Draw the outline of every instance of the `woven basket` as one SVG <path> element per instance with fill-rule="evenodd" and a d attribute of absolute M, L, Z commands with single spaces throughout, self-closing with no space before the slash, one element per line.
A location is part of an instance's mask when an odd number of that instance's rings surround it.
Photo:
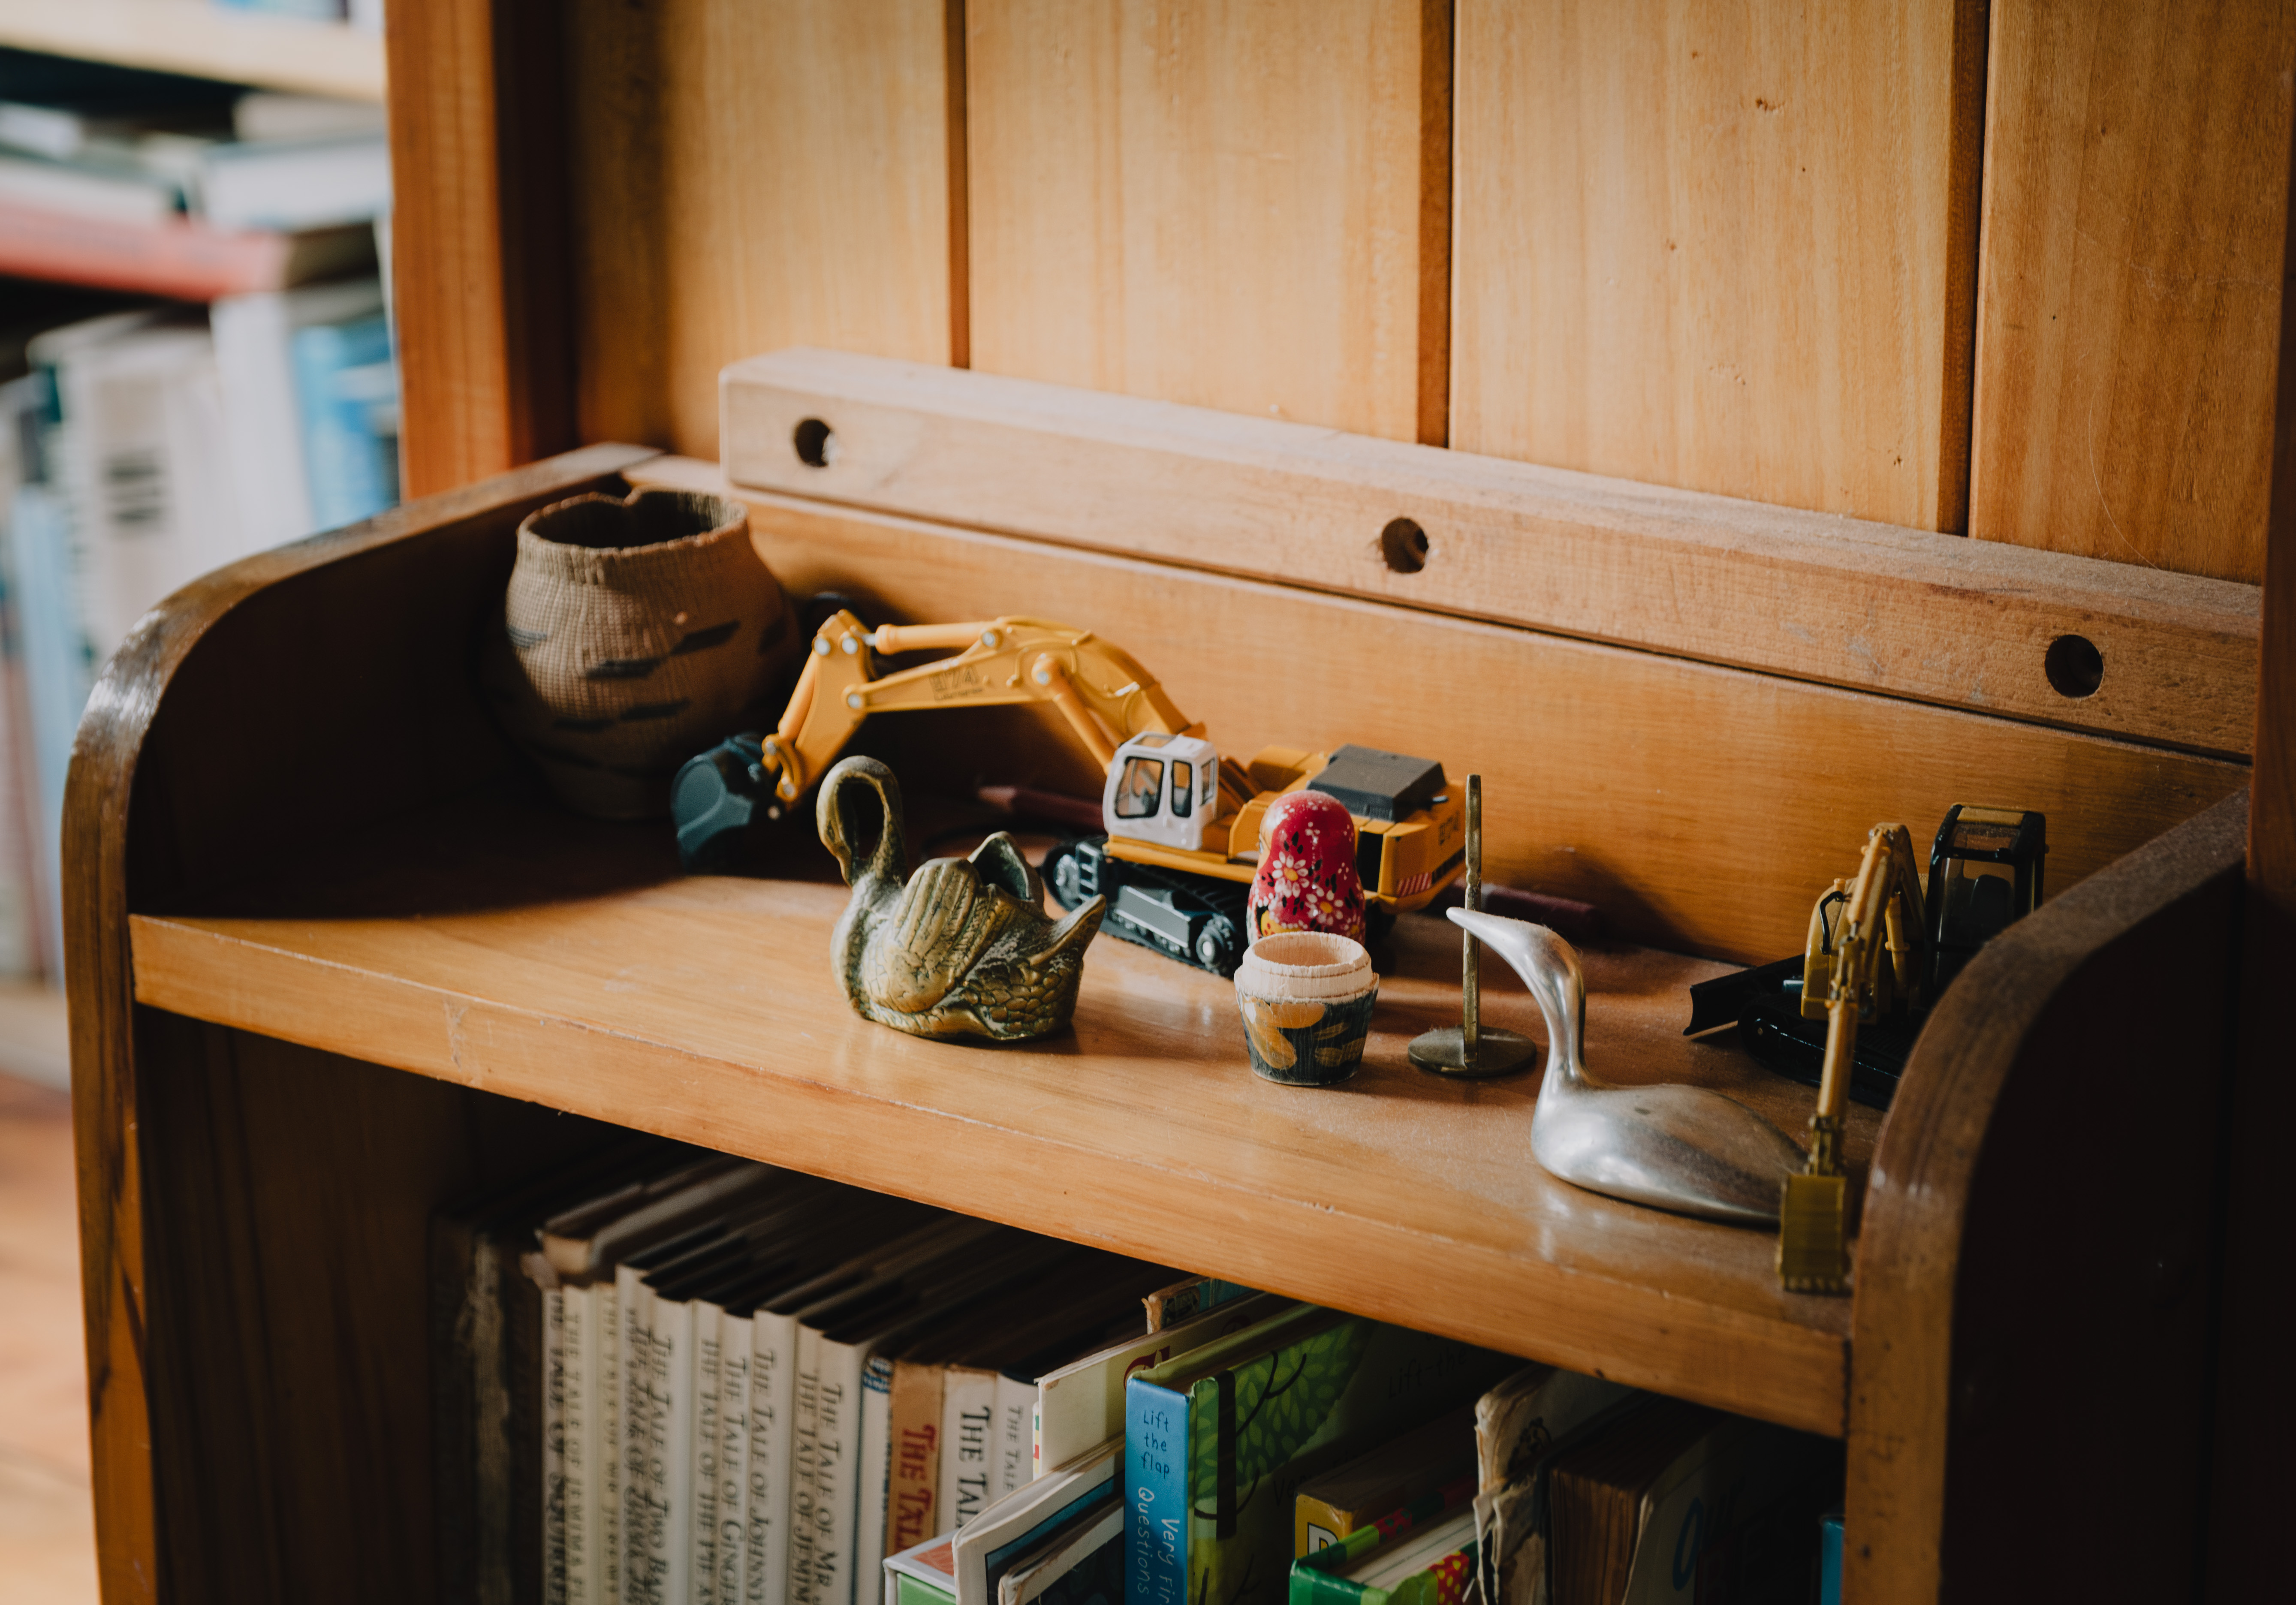
<path fill-rule="evenodd" d="M 668 811 L 670 778 L 687 757 L 779 710 L 763 706 L 801 648 L 791 605 L 749 541 L 745 507 L 716 495 L 645 487 L 622 500 L 594 493 L 553 504 L 524 520 L 499 629 L 491 633 L 481 660 L 481 684 L 501 723 L 566 805 L 592 816 L 622 819 L 658 816 Z"/>

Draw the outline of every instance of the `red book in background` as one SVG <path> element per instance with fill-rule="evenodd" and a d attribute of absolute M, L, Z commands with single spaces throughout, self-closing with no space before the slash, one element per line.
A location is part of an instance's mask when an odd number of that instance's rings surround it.
<path fill-rule="evenodd" d="M 209 301 L 226 295 L 286 288 L 357 268 L 370 259 L 373 250 L 373 226 L 363 223 L 291 233 L 222 229 L 181 216 L 140 220 L 98 217 L 31 206 L 0 197 L 0 275 L 62 281 L 196 301 Z"/>

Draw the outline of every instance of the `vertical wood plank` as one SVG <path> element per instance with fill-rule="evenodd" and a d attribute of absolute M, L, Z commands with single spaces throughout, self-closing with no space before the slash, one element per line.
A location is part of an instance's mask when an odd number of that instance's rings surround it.
<path fill-rule="evenodd" d="M 2296 7 L 2238 0 L 2035 0 L 1996 8 L 1991 53 L 1970 533 L 1989 538 L 2255 583 L 2262 577 L 2283 253 Z"/>
<path fill-rule="evenodd" d="M 964 301 L 951 266 L 963 249 L 961 86 L 954 94 L 951 36 L 963 0 L 856 0 L 831 6 L 801 0 L 673 0 L 644 8 L 616 0 L 580 0 L 567 11 L 579 428 L 585 438 L 638 440 L 711 458 L 718 454 L 717 371 L 731 360 L 782 347 L 806 344 L 939 364 L 964 357 Z"/>
<path fill-rule="evenodd" d="M 1442 442 L 1447 334 L 1449 0 L 1332 0 L 1311 6 L 1259 0 L 971 0 L 967 39 L 972 364 L 986 371 L 1317 423 L 1397 439 Z"/>
<path fill-rule="evenodd" d="M 403 454 L 406 494 L 412 498 L 466 484 L 512 466 L 512 373 L 504 300 L 502 218 L 496 161 L 494 32 L 490 0 L 394 0 L 386 37 L 389 78 L 389 119 L 394 186 L 393 278 L 404 415 Z"/>
<path fill-rule="evenodd" d="M 1457 44 L 1456 205 L 1452 444 L 1465 450 L 1934 529 L 1959 528 L 1964 514 L 1976 183 L 1983 77 L 1983 0 L 1916 0 L 1832 7 L 1767 0 L 1725 7 L 1677 0 L 1460 0 Z"/>
<path fill-rule="evenodd" d="M 410 498 L 453 488 L 572 446 L 576 427 L 571 398 L 559 20 L 551 0 L 395 0 L 386 42 L 390 61 L 390 123 L 394 174 L 393 280 L 403 393 L 405 495 Z"/>

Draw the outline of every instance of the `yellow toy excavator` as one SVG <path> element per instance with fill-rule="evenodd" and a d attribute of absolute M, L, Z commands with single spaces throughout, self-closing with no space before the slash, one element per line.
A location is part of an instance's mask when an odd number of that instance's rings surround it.
<path fill-rule="evenodd" d="M 1221 973 L 1232 970 L 1245 945 L 1240 892 L 1226 897 L 1199 880 L 1246 888 L 1256 871 L 1261 816 L 1274 796 L 1310 786 L 1338 795 L 1357 819 L 1358 864 L 1370 908 L 1387 915 L 1423 906 L 1460 873 L 1464 847 L 1462 808 L 1436 764 L 1349 746 L 1336 754 L 1265 748 L 1247 766 L 1223 755 L 1135 659 L 1090 631 L 1029 618 L 871 628 L 842 609 L 821 625 L 778 728 L 758 738 L 742 737 L 685 765 L 672 791 L 681 852 L 689 868 L 709 867 L 716 848 L 747 823 L 755 792 L 769 789 L 768 814 L 778 817 L 825 774 L 872 714 L 1033 702 L 1051 703 L 1103 770 L 1104 844 L 1084 843 L 1047 867 L 1056 899 L 1067 904 L 1100 892 L 1111 896 L 1109 929 Z M 880 674 L 878 658 L 938 649 L 953 654 L 908 669 Z"/>
<path fill-rule="evenodd" d="M 1807 1169 L 1788 1176 L 1784 1185 L 1777 1266 L 1782 1283 L 1788 1290 L 1838 1294 L 1847 1290 L 1847 1182 L 1841 1151 L 1842 1117 L 1860 1021 L 1887 1011 L 1895 999 L 1918 1003 L 1928 974 L 1927 919 L 1909 831 L 1901 823 L 1883 823 L 1871 830 L 1855 883 L 1836 882 L 1814 911 L 1803 979 L 1802 1005 L 1805 1014 L 1829 1022 L 1817 1107 L 1810 1120 Z M 1841 899 L 1840 922 L 1828 941 L 1824 921 L 1829 900 Z"/>

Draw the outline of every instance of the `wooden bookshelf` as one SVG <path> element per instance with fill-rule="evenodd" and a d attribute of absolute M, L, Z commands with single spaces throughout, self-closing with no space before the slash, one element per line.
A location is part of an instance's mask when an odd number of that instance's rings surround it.
<path fill-rule="evenodd" d="M 1074 1030 L 1042 1044 L 996 1048 L 914 1041 L 852 1018 L 827 975 L 825 937 L 844 897 L 800 820 L 768 857 L 778 879 L 680 877 L 664 829 L 579 822 L 537 798 L 478 702 L 469 652 L 498 609 L 519 518 L 552 499 L 680 470 L 636 448 L 596 446 L 209 576 L 147 618 L 109 667 L 81 733 L 66 816 L 67 932 L 99 1511 L 108 1598 L 292 1600 L 356 1575 L 374 1600 L 435 1597 L 425 1222 L 447 1200 L 526 1174 L 620 1126 L 655 1131 L 1553 1360 L 1842 1437 L 1870 1599 L 1935 1598 L 1956 1568 L 2033 1585 L 2035 1511 L 2070 1523 L 2136 1455 L 2168 1486 L 2198 1486 L 2214 1404 L 2210 1319 L 2244 798 L 2235 795 L 2087 877 L 1989 946 L 1931 1017 L 1886 1122 L 1858 1110 L 1849 1152 L 1869 1178 L 1849 1300 L 1789 1297 L 1775 1287 L 1767 1235 L 1636 1209 L 1554 1183 L 1527 1154 L 1533 1079 L 1458 1088 L 1405 1069 L 1402 1043 L 1456 1007 L 1448 928 L 1406 920 L 1365 1069 L 1348 1087 L 1318 1093 L 1260 1085 L 1243 1064 L 1226 987 L 1137 948 L 1096 945 Z M 1718 964 L 1622 944 L 1588 946 L 1590 1061 L 1618 1078 L 1685 1078 L 1727 1089 L 1791 1126 L 1809 1101 L 1723 1045 L 1683 1041 L 1684 987 Z M 762 545 L 806 584 L 865 584 L 882 553 L 857 513 L 755 495 Z M 901 520 L 901 586 L 945 601 L 1053 547 Z M 943 795 L 1026 728 L 951 718 L 865 731 L 921 797 Z M 2140 1535 L 2077 1566 L 2085 1591 L 2172 1596 L 2206 1530 L 2202 1508 L 2169 1503 Z M 1168 569 L 1278 636 L 1313 637 L 1262 581 Z M 1395 690 L 1343 682 L 1259 692 L 1270 717 L 1296 718 L 1305 696 L 1365 719 Z M 1151 565 L 1088 553 L 1105 602 L 1155 612 Z M 1513 685 L 1550 646 L 1531 631 L 1474 625 Z M 1387 639 L 1467 626 L 1384 602 L 1346 602 Z M 1493 967 L 1493 1011 L 1536 1033 L 1524 997 Z M 2147 1379 L 2142 1419 L 2092 1405 L 2127 1388 L 2133 1365 Z M 1620 672 L 1614 706 L 1680 700 Z M 2152 1095 L 2161 1064 L 2182 1066 L 2177 1096 Z"/>
<path fill-rule="evenodd" d="M 1841 1432 L 1849 1471 L 1849 1599 L 2273 1598 L 2292 1402 L 2278 1180 L 2291 1110 L 2284 986 L 2296 936 L 2296 782 L 2291 782 L 2296 343 L 2281 302 L 2295 21 L 2137 5 L 1902 6 L 1816 29 L 1797 0 L 1669 20 L 1652 8 L 1348 0 L 1316 6 L 862 0 L 839 7 L 393 0 L 390 78 L 409 485 L 448 495 L 215 577 L 171 601 L 113 665 L 83 733 L 66 831 L 76 1111 L 102 1570 L 111 1601 L 437 1598 L 422 1232 L 438 1204 L 628 1123 L 898 1188 L 1095 1242 L 1205 1244 L 1205 1266 Z M 1526 1088 L 1431 1089 L 1392 1067 L 1393 1043 L 1443 987 L 1413 946 L 1358 1085 L 1308 1098 L 1245 1080 L 1220 989 L 1137 952 L 1096 951 L 1076 1036 L 1021 1051 L 896 1042 L 837 1014 L 812 955 L 839 893 L 822 880 L 680 881 L 664 851 L 523 803 L 466 672 L 523 510 L 621 476 L 712 486 L 742 478 L 762 550 L 792 588 L 842 587 L 889 618 L 1021 610 L 1103 621 L 1229 743 L 1300 739 L 1307 724 L 1485 764 L 1506 878 L 1590 897 L 1645 949 L 1596 954 L 1596 1066 L 1742 1085 L 1743 1064 L 1675 1037 L 1686 951 L 1758 959 L 1789 949 L 1834 850 L 1882 816 L 1926 823 L 1965 785 L 2035 790 L 2052 819 L 2051 902 L 1988 949 L 1934 1015 L 1874 1146 L 1851 1300 L 1817 1310 L 1769 1290 L 1750 1234 L 1638 1215 L 1544 1183 L 1518 1151 Z M 1277 442 L 1240 463 L 1217 426 L 1156 461 L 1101 451 L 1095 404 L 990 418 L 971 378 L 926 408 L 811 381 L 778 394 L 840 413 L 835 471 L 742 464 L 717 387 L 726 364 L 805 346 L 1338 430 L 1326 474 Z M 972 783 L 993 721 L 901 740 L 912 790 Z M 1483 495 L 1562 469 L 1628 475 L 1632 491 L 1485 517 Z M 2086 698 L 2042 675 L 2056 636 L 2099 631 L 2110 668 Z M 1436 561 L 1390 574 L 1381 502 L 1424 522 Z M 2153 1496 L 2103 1544 L 2036 1544 L 2125 1506 L 2132 1466 Z M 159 11 L 111 0 L 20 25 L 63 29 Z M 2030 180 L 2046 171 L 2089 199 L 2075 228 Z M 1339 668 L 1306 688 L 1267 689 L 1316 653 Z M 931 1179 L 977 1154 L 971 1191 Z"/>
<path fill-rule="evenodd" d="M 1536 1077 L 1463 1086 L 1413 1071 L 1404 1052 L 1413 1035 L 1457 1017 L 1457 943 L 1447 921 L 1404 919 L 1362 1072 L 1331 1093 L 1274 1086 L 1250 1073 L 1228 983 L 1108 937 L 1093 945 L 1073 1032 L 1003 1048 L 912 1039 L 856 1017 L 830 971 L 828 934 L 847 895 L 809 831 L 789 831 L 781 854 L 804 880 L 680 877 L 666 830 L 578 822 L 554 808 L 488 798 L 451 804 L 357 836 L 287 878 L 210 902 L 201 913 L 133 919 L 137 1000 L 178 1013 L 779 1163 L 1661 1389 L 1819 1433 L 1843 1431 L 1847 1302 L 1779 1291 L 1769 1234 L 1680 1218 L 1589 1195 L 1547 1177 L 1529 1157 Z M 1767 1074 L 1736 1048 L 1684 1040 L 1687 985 L 1728 967 L 1628 946 L 1589 949 L 1588 1062 L 1623 1081 L 1692 1080 L 1718 1087 L 1800 1130 L 1814 1095 Z M 1495 960 L 1486 991 L 1497 1023 L 1543 1036 L 1530 1001 Z M 1849 1151 L 1863 1165 L 1880 1118 L 1858 1110 Z"/>
<path fill-rule="evenodd" d="M 0 45 L 281 90 L 380 102 L 387 91 L 382 37 L 348 26 L 234 11 L 201 0 L 0 0 Z"/>

